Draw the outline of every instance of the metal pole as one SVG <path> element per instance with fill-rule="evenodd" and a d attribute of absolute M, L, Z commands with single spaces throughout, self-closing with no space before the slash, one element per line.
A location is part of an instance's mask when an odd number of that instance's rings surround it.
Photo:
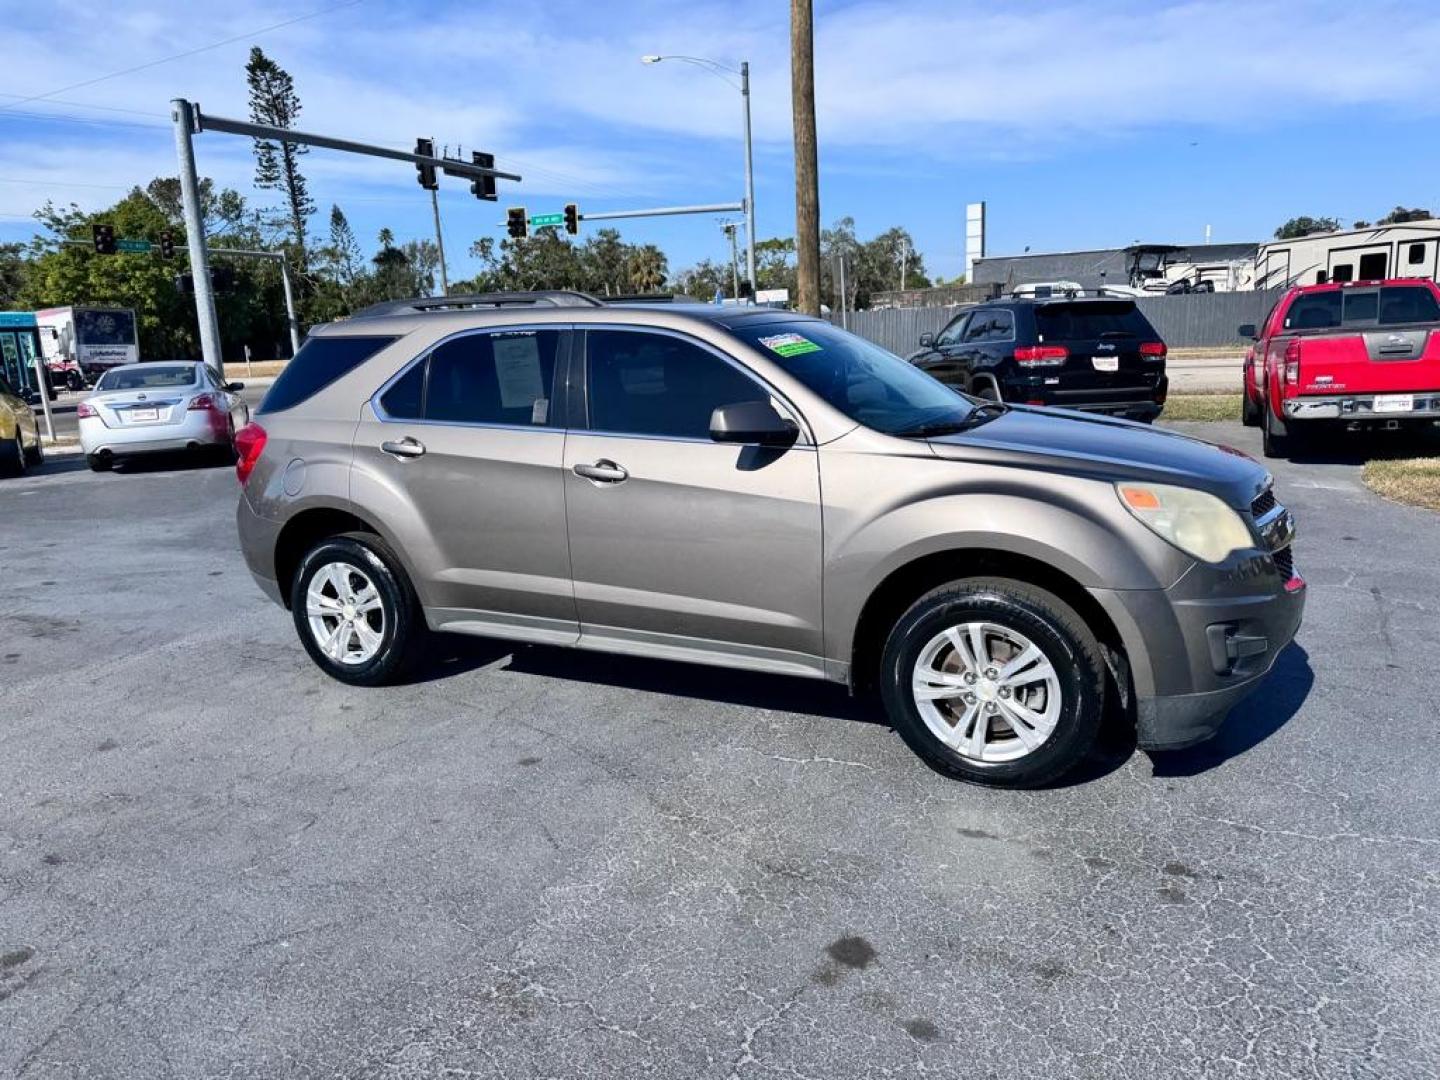
<path fill-rule="evenodd" d="M 756 245 L 758 237 L 756 233 L 750 89 L 748 60 L 741 63 L 741 88 L 744 110 L 745 207 L 747 235 L 747 271 L 751 286 L 753 299 L 753 291 L 758 289 L 756 262 Z"/>
<path fill-rule="evenodd" d="M 843 250 L 839 257 L 840 269 L 839 275 L 840 279 L 840 306 L 842 329 L 848 329 L 847 304 L 848 297 L 845 273 L 845 256 Z"/>
<path fill-rule="evenodd" d="M 725 230 L 728 234 L 730 239 L 732 268 L 733 296 L 738 300 L 740 293 L 738 259 L 736 240 L 737 225 L 732 223 L 725 226 Z"/>
<path fill-rule="evenodd" d="M 901 242 L 901 259 L 900 290 L 903 292 L 905 288 L 908 253 L 908 246 L 903 239 Z"/>
<path fill-rule="evenodd" d="M 49 397 L 50 385 L 48 371 L 43 365 L 42 360 L 43 349 L 37 348 L 32 360 L 38 389 L 40 394 L 42 409 L 46 427 L 46 438 L 52 442 L 56 441 Z"/>
<path fill-rule="evenodd" d="M 298 320 L 294 303 L 291 279 L 288 267 L 288 259 L 281 255 L 278 261 L 281 273 L 283 289 L 287 312 L 287 317 L 292 347 L 292 358 L 299 350 L 301 346 Z"/>
<path fill-rule="evenodd" d="M 198 327 L 203 361 L 223 376 L 223 363 L 217 317 L 204 234 L 193 145 L 194 121 L 193 106 L 184 98 L 171 101 L 190 266 L 194 284 Z"/>
<path fill-rule="evenodd" d="M 449 294 L 448 278 L 440 215 L 438 204 L 438 194 L 436 188 L 431 188 L 430 191 L 439 259 L 439 266 L 442 290 L 442 297 Z"/>
<path fill-rule="evenodd" d="M 739 212 L 744 210 L 744 203 L 725 203 L 704 205 L 665 207 L 637 210 L 628 210 L 580 214 L 580 221 L 610 220 L 643 217 L 709 213 Z M 507 223 L 499 222 L 502 226 Z"/>

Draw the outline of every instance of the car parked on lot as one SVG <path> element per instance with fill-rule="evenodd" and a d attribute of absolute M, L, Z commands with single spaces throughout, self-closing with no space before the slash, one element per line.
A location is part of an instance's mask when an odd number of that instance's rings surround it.
<path fill-rule="evenodd" d="M 226 381 L 203 363 L 145 363 L 113 367 L 100 377 L 93 393 L 77 406 L 81 446 L 91 470 L 106 471 L 125 458 L 149 453 L 186 451 L 232 456 L 235 432 L 249 421 L 249 408 L 239 393 L 244 383 Z"/>
<path fill-rule="evenodd" d="M 17 475 L 43 462 L 43 447 L 35 415 L 29 403 L 23 398 L 0 375 L 0 474 Z"/>
<path fill-rule="evenodd" d="M 767 309 L 609 304 L 567 292 L 396 302 L 314 330 L 237 438 L 238 526 L 245 560 L 264 593 L 289 608 L 302 644 L 325 673 L 350 684 L 372 685 L 400 678 L 428 628 L 832 680 L 878 691 L 893 725 L 921 756 L 947 774 L 989 784 L 1041 784 L 1076 764 L 1093 743 L 1107 700 L 1130 708 L 1143 747 L 1179 747 L 1206 738 L 1269 668 L 1298 628 L 1305 591 L 1290 554 L 1294 528 L 1263 467 L 1241 454 L 1125 421 L 967 398 L 880 348 L 819 320 Z"/>
<path fill-rule="evenodd" d="M 1239 328 L 1241 336 L 1256 339 L 1245 360 L 1243 419 L 1248 426 L 1261 426 L 1266 456 L 1283 456 L 1325 430 L 1379 428 L 1392 430 L 1440 424 L 1440 287 L 1424 278 L 1377 281 L 1339 282 L 1292 288 L 1279 299 L 1259 328 L 1250 323 Z"/>
<path fill-rule="evenodd" d="M 938 335 L 922 334 L 919 349 L 909 361 L 948 385 L 989 400 L 1099 412 L 1149 422 L 1161 413 L 1167 395 L 1166 345 L 1132 299 L 1074 297 L 1036 299 L 1013 297 L 979 304 L 959 313 Z"/>

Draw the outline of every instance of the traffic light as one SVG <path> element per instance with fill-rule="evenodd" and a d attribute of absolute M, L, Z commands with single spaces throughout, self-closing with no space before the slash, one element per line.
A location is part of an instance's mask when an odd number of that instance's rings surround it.
<path fill-rule="evenodd" d="M 159 245 L 161 257 L 168 260 L 174 256 L 174 238 L 173 233 L 169 230 L 165 230 L 160 234 Z"/>
<path fill-rule="evenodd" d="M 568 234 L 573 235 L 578 234 L 580 217 L 577 204 L 571 203 L 564 206 L 564 219 L 565 229 Z"/>
<path fill-rule="evenodd" d="M 497 201 L 496 178 L 492 175 L 475 178 L 472 182 L 470 190 L 478 199 L 489 201 Z M 483 168 L 493 169 L 495 160 L 493 154 L 477 151 L 472 151 L 472 163 Z"/>
<path fill-rule="evenodd" d="M 114 226 L 107 224 L 92 224 L 92 237 L 95 251 L 100 254 L 111 255 L 116 253 L 116 240 Z"/>
<path fill-rule="evenodd" d="M 508 235 L 514 239 L 524 239 L 528 237 L 528 217 L 524 207 L 512 207 L 507 210 L 507 227 Z"/>
<path fill-rule="evenodd" d="M 418 183 L 426 190 L 437 190 L 438 184 L 435 166 L 417 162 Z M 416 155 L 433 158 L 433 140 L 426 138 L 417 138 L 414 152 Z"/>

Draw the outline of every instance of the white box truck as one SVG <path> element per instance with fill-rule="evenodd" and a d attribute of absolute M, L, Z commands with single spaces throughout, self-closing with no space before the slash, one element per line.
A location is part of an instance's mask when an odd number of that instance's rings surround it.
<path fill-rule="evenodd" d="M 52 383 L 77 389 L 93 381 L 110 368 L 139 361 L 136 319 L 134 310 L 116 307 L 75 305 L 41 310 L 35 313 L 44 361 L 51 374 Z"/>

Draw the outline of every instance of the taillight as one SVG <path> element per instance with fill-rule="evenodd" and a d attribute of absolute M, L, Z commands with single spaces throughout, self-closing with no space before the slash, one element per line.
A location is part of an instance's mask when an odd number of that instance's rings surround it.
<path fill-rule="evenodd" d="M 188 410 L 203 410 L 218 411 L 218 405 L 213 394 L 209 393 L 203 393 L 194 397 L 190 402 L 188 406 Z"/>
<path fill-rule="evenodd" d="M 77 419 L 94 418 L 99 415 L 96 409 L 87 402 L 82 401 L 77 406 Z"/>
<path fill-rule="evenodd" d="M 236 468 L 237 479 L 242 486 L 246 484 L 265 447 L 268 436 L 262 427 L 252 422 L 236 432 L 234 438 L 234 447 L 237 455 Z"/>
<path fill-rule="evenodd" d="M 1284 380 L 1290 384 L 1298 384 L 1300 380 L 1300 363 L 1301 343 L 1299 338 L 1293 338 L 1287 344 L 1284 356 Z"/>
<path fill-rule="evenodd" d="M 1017 362 L 1023 366 L 1062 366 L 1068 357 L 1068 348 L 1058 345 L 1035 345 L 1017 347 L 1014 354 Z"/>
<path fill-rule="evenodd" d="M 1139 351 L 1140 355 L 1150 357 L 1165 357 L 1167 354 L 1167 347 L 1164 342 L 1157 341 L 1153 342 L 1142 342 L 1139 346 Z"/>

